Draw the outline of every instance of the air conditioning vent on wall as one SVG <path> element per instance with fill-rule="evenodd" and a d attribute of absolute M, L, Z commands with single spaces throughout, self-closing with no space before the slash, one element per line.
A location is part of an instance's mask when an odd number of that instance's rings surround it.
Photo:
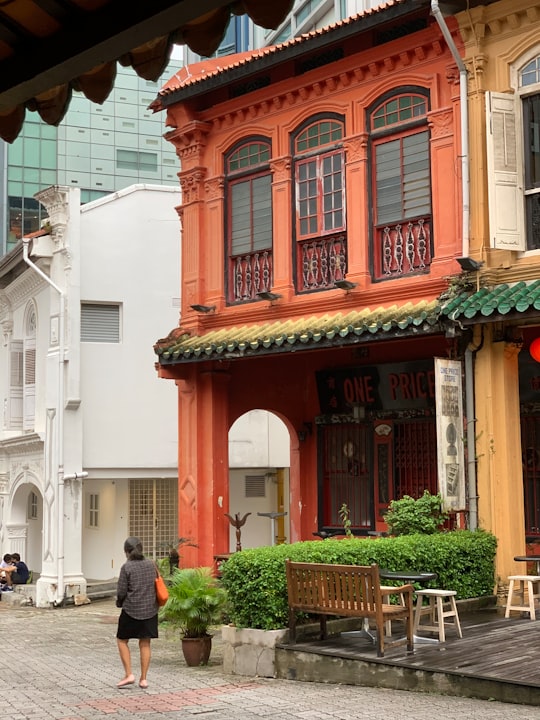
<path fill-rule="evenodd" d="M 245 498 L 262 498 L 266 497 L 265 475 L 245 475 Z"/>

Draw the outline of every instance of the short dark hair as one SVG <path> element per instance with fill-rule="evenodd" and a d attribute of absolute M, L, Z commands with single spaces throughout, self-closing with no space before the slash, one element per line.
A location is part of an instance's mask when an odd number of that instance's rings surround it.
<path fill-rule="evenodd" d="M 10 562 L 12 559 L 12 555 L 8 553 L 3 556 L 3 561 L 6 562 Z"/>
<path fill-rule="evenodd" d="M 20 555 L 19 553 L 12 553 L 11 558 L 12 556 L 12 559 L 18 562 L 21 560 Z"/>

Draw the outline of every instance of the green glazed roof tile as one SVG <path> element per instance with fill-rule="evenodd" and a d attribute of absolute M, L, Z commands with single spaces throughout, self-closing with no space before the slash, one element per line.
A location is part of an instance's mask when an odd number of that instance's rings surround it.
<path fill-rule="evenodd" d="M 223 356 L 228 353 L 251 353 L 270 352 L 274 349 L 299 347 L 308 348 L 330 343 L 334 339 L 352 340 L 363 335 L 370 336 L 381 332 L 406 331 L 409 326 L 419 327 L 428 320 L 427 327 L 436 324 L 440 309 L 437 301 L 425 301 L 415 304 L 409 303 L 402 306 L 379 307 L 373 310 L 366 308 L 345 313 L 327 314 L 302 318 L 212 330 L 199 336 L 191 336 L 186 332 L 176 331 L 179 336 L 168 343 L 167 339 L 157 342 L 155 349 L 162 363 L 186 362 Z"/>
<path fill-rule="evenodd" d="M 442 305 L 441 310 L 442 315 L 454 320 L 461 317 L 471 320 L 477 317 L 486 318 L 496 315 L 506 315 L 512 311 L 520 313 L 526 312 L 531 308 L 540 309 L 540 279 L 529 282 L 522 281 L 512 285 L 502 284 L 492 289 L 484 288 L 470 295 L 463 293 Z"/>
<path fill-rule="evenodd" d="M 239 356 L 246 354 L 270 353 L 278 349 L 285 350 L 307 349 L 330 345 L 333 341 L 356 342 L 363 336 L 371 340 L 374 336 L 388 333 L 407 334 L 420 328 L 427 332 L 442 332 L 443 326 L 438 323 L 450 320 L 485 321 L 494 320 L 511 312 L 521 313 L 540 311 L 540 279 L 529 282 L 520 282 L 512 285 L 502 284 L 494 288 L 482 288 L 472 293 L 462 292 L 446 301 L 425 301 L 372 309 L 365 308 L 348 312 L 281 320 L 259 324 L 255 323 L 209 331 L 199 336 L 193 336 L 179 328 L 174 329 L 169 337 L 156 343 L 155 350 L 161 363 L 191 362 L 222 357 L 228 354 Z"/>

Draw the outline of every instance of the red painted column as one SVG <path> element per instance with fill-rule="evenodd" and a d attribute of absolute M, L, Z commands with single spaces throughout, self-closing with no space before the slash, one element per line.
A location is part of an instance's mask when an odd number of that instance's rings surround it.
<path fill-rule="evenodd" d="M 181 550 L 181 567 L 212 566 L 215 554 L 227 553 L 229 549 L 229 523 L 224 514 L 229 512 L 228 405 L 228 395 L 229 376 L 225 372 L 206 370 L 193 367 L 190 379 L 176 381 L 179 388 L 179 427 L 178 431 L 179 453 L 178 457 L 179 479 L 178 493 L 179 515 L 179 537 L 186 537 L 198 547 L 192 548 L 184 545 Z"/>
<path fill-rule="evenodd" d="M 223 554 L 229 552 L 229 522 L 225 515 L 229 510 L 228 399 L 229 376 L 225 371 L 201 371 L 196 389 L 200 395 L 199 408 L 199 420 L 197 429 L 199 460 L 197 517 L 199 530 L 197 541 L 199 545 L 198 555 L 199 565 L 212 566 L 215 554 Z"/>

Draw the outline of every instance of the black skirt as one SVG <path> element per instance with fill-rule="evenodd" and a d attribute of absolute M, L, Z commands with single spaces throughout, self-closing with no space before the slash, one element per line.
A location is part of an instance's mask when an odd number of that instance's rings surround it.
<path fill-rule="evenodd" d="M 116 637 L 121 640 L 158 638 L 158 618 L 157 614 L 147 619 L 136 619 L 131 617 L 122 609 L 118 622 L 118 628 Z"/>

